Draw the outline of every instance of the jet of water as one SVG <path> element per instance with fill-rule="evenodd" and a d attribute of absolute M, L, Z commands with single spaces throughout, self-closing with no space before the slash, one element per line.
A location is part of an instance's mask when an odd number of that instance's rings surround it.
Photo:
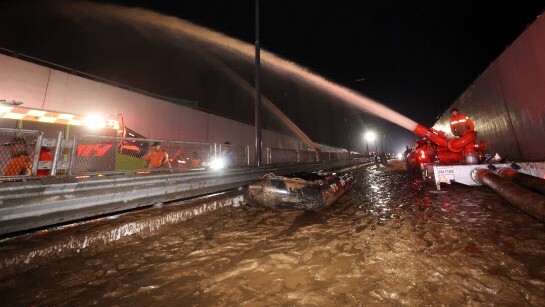
<path fill-rule="evenodd" d="M 219 51 L 245 57 L 250 63 L 254 58 L 254 46 L 178 18 L 166 16 L 161 14 L 138 8 L 124 8 L 113 5 L 100 5 L 84 2 L 75 3 L 67 2 L 65 8 L 78 11 L 82 14 L 96 14 L 100 16 L 110 15 L 116 19 L 125 21 L 134 26 L 151 26 L 175 32 L 207 46 L 215 52 Z M 413 132 L 419 125 L 414 121 L 380 103 L 344 87 L 334 83 L 295 64 L 266 51 L 262 51 L 261 56 L 262 65 L 303 82 L 346 103 L 396 124 Z"/>

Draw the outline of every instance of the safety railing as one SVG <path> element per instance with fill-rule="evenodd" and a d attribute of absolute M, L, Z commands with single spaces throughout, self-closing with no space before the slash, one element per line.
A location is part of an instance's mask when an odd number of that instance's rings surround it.
<path fill-rule="evenodd" d="M 298 162 L 304 163 L 308 163 L 317 162 L 317 155 L 316 151 L 299 150 L 299 160 Z"/>
<path fill-rule="evenodd" d="M 353 159 L 359 159 L 368 157 L 369 156 L 364 154 L 351 152 L 350 154 L 350 158 Z"/>
<path fill-rule="evenodd" d="M 44 138 L 42 131 L 17 129 L 0 128 L 0 144 L 5 145 L 0 148 L 0 180 L 18 180 L 41 176 L 70 175 L 77 176 L 88 175 L 151 172 L 170 170 L 175 171 L 189 171 L 204 170 L 213 166 L 214 162 L 221 161 L 224 165 L 237 166 L 250 166 L 250 147 L 246 145 L 220 144 L 136 138 L 116 137 L 92 135 L 77 135 L 71 140 L 66 140 L 62 131 L 54 138 Z M 265 164 L 310 163 L 325 161 L 349 159 L 348 152 L 337 151 L 333 152 L 317 152 L 310 150 L 267 148 L 265 152 Z M 356 158 L 358 154 L 353 154 L 352 158 Z"/>
<path fill-rule="evenodd" d="M 220 149 L 216 153 L 216 158 L 220 158 L 224 160 L 223 162 L 231 166 L 246 166 L 250 164 L 250 159 L 249 146 L 228 144 L 225 143 L 215 147 Z"/>
<path fill-rule="evenodd" d="M 0 180 L 9 180 L 14 179 L 18 180 L 30 177 L 36 176 L 38 172 L 38 162 L 40 158 L 40 150 L 43 134 L 42 132 L 34 130 L 12 129 L 4 128 L 0 130 L 0 144 L 2 144 L 0 155 L 0 165 L 1 173 Z"/>
<path fill-rule="evenodd" d="M 347 151 L 341 152 L 342 151 L 334 152 L 319 152 L 303 150 L 270 148 L 267 148 L 266 153 L 266 164 L 298 163 L 311 163 L 321 161 L 335 161 L 351 159 Z"/>
<path fill-rule="evenodd" d="M 190 170 L 203 169 L 210 164 L 214 156 L 214 144 L 135 138 L 114 137 L 90 135 L 77 135 L 74 139 L 70 169 L 70 174 L 75 175 L 101 173 L 120 173 L 143 171 L 163 171 L 168 169 L 177 170 Z"/>
<path fill-rule="evenodd" d="M 319 161 L 329 161 L 330 159 L 330 153 L 328 152 L 320 152 L 319 151 L 318 156 Z"/>
<path fill-rule="evenodd" d="M 285 149 L 271 148 L 267 148 L 267 164 L 274 164 L 291 163 L 295 163 L 299 162 L 298 157 L 298 151 L 293 149 Z"/>

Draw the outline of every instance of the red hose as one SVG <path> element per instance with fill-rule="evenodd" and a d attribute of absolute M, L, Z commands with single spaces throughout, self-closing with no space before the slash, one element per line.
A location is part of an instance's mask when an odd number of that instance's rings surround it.
<path fill-rule="evenodd" d="M 477 136 L 477 132 L 473 131 L 467 131 L 467 132 L 463 134 L 460 138 L 456 139 L 449 140 L 448 143 L 448 149 L 454 152 L 459 152 L 463 150 L 466 146 L 470 145 L 474 145 L 474 142 Z"/>

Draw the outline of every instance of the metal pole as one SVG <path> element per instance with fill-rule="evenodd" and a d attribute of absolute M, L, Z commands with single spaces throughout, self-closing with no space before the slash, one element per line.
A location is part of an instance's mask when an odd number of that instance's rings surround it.
<path fill-rule="evenodd" d="M 255 116 L 255 133 L 256 141 L 255 139 L 256 153 L 256 165 L 257 167 L 261 166 L 262 152 L 262 146 L 261 123 L 261 105 L 260 82 L 260 54 L 259 31 L 260 33 L 259 24 L 259 0 L 256 0 L 255 3 Z"/>
<path fill-rule="evenodd" d="M 53 160 L 50 173 L 51 176 L 55 176 L 57 174 L 57 170 L 58 162 L 60 154 L 62 151 L 62 142 L 64 137 L 64 133 L 62 131 L 58 131 L 58 132 Z"/>
<path fill-rule="evenodd" d="M 35 177 L 37 174 L 39 158 L 42 146 L 43 132 L 40 132 L 40 133 L 37 138 L 35 147 L 34 151 L 34 155 L 32 167 L 31 172 L 31 176 Z"/>
<path fill-rule="evenodd" d="M 350 140 L 349 136 L 348 119 L 348 115 L 345 115 L 344 121 L 345 119 L 345 124 L 346 142 L 346 149 L 348 153 L 348 159 L 350 159 Z"/>

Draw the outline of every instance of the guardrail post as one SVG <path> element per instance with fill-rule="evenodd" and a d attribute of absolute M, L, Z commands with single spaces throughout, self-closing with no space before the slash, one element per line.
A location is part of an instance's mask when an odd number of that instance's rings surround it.
<path fill-rule="evenodd" d="M 55 148 L 51 170 L 50 174 L 51 176 L 55 176 L 57 172 L 57 166 L 59 157 L 62 147 L 63 134 L 65 134 L 61 131 L 58 131 L 57 139 L 56 141 Z"/>
<path fill-rule="evenodd" d="M 250 150 L 249 145 L 246 145 L 246 150 L 245 148 L 246 154 L 246 165 L 249 166 L 250 164 Z"/>
<path fill-rule="evenodd" d="M 71 177 L 73 174 L 73 170 L 76 158 L 78 144 L 77 139 L 77 134 L 76 136 L 75 134 L 73 143 L 72 145 L 73 147 L 71 152 L 69 165 L 68 169 L 68 173 Z"/>
<path fill-rule="evenodd" d="M 39 158 L 41 149 L 43 134 L 41 131 L 37 138 L 35 148 L 33 162 L 32 167 L 31 174 L 34 178 L 37 175 L 38 163 Z"/>
<path fill-rule="evenodd" d="M 266 151 L 267 155 L 267 163 L 268 165 L 272 164 L 272 151 L 270 147 L 267 147 Z"/>
<path fill-rule="evenodd" d="M 209 151 L 209 155 L 208 162 L 209 166 L 210 164 L 215 158 L 215 142 L 214 144 L 210 144 Z"/>
<path fill-rule="evenodd" d="M 300 163 L 300 151 L 298 150 L 296 150 L 296 162 L 299 163 Z"/>

